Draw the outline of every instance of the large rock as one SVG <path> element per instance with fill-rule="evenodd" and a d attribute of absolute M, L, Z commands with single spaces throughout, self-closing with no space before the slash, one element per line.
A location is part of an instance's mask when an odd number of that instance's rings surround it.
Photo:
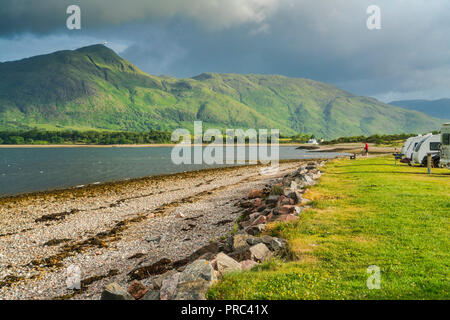
<path fill-rule="evenodd" d="M 299 216 L 303 210 L 304 208 L 299 206 L 295 206 L 295 215 Z"/>
<path fill-rule="evenodd" d="M 249 192 L 248 197 L 250 199 L 262 198 L 263 197 L 263 193 L 262 190 L 257 189 L 253 189 Z"/>
<path fill-rule="evenodd" d="M 214 263 L 217 269 L 219 275 L 222 276 L 227 273 L 230 272 L 237 271 L 241 271 L 241 267 L 240 263 L 223 253 L 219 253 L 216 257 L 214 261 Z"/>
<path fill-rule="evenodd" d="M 266 199 L 266 203 L 269 204 L 276 204 L 278 202 L 279 196 L 277 195 L 271 195 Z"/>
<path fill-rule="evenodd" d="M 206 292 L 208 291 L 210 284 L 208 281 L 202 280 L 198 280 L 196 281 L 192 281 L 180 283 L 177 288 L 176 292 L 173 297 L 173 300 L 206 300 Z"/>
<path fill-rule="evenodd" d="M 262 215 L 260 216 L 253 221 L 252 220 L 251 226 L 260 225 L 260 224 L 264 224 L 268 221 L 267 220 L 266 216 Z"/>
<path fill-rule="evenodd" d="M 272 252 L 268 249 L 266 245 L 262 243 L 260 243 L 258 244 L 253 246 L 249 249 L 252 255 L 252 257 L 255 261 L 262 262 L 269 260 L 272 256 Z"/>
<path fill-rule="evenodd" d="M 239 262 L 246 260 L 251 260 L 252 258 L 252 254 L 249 249 L 250 248 L 249 246 L 245 249 L 243 249 L 238 251 L 234 251 L 230 253 L 229 252 L 229 256 Z"/>
<path fill-rule="evenodd" d="M 286 244 L 285 240 L 279 238 L 273 237 L 266 235 L 265 235 L 260 238 L 262 242 L 263 243 L 272 251 L 276 252 L 282 249 Z"/>
<path fill-rule="evenodd" d="M 253 202 L 254 207 L 260 207 L 263 203 L 262 204 L 262 200 L 261 198 L 257 198 L 254 200 L 254 204 Z"/>
<path fill-rule="evenodd" d="M 163 300 L 170 300 L 174 294 L 176 290 L 180 277 L 180 273 L 175 273 L 163 279 L 161 286 L 160 293 L 160 299 Z"/>
<path fill-rule="evenodd" d="M 139 300 L 141 298 L 147 293 L 148 289 L 146 286 L 145 286 L 140 282 L 136 280 L 133 280 L 130 285 L 127 291 L 130 295 L 132 295 L 135 299 Z"/>
<path fill-rule="evenodd" d="M 239 233 L 241 234 L 236 234 L 233 239 L 233 249 L 236 251 L 244 249 L 248 247 L 247 240 L 248 239 L 253 236 L 243 233 Z"/>
<path fill-rule="evenodd" d="M 134 298 L 123 288 L 118 284 L 114 282 L 107 285 L 101 295 L 101 300 L 134 300 Z"/>
<path fill-rule="evenodd" d="M 273 211 L 279 215 L 285 215 L 292 214 L 296 212 L 295 207 L 294 205 L 282 205 Z"/>
<path fill-rule="evenodd" d="M 211 284 L 217 281 L 217 277 L 216 277 L 214 269 L 208 261 L 201 259 L 195 261 L 187 266 L 180 275 L 179 280 L 180 283 L 193 281 L 204 280 Z"/>
<path fill-rule="evenodd" d="M 244 271 L 252 269 L 253 267 L 257 265 L 257 262 L 256 262 L 252 260 L 245 260 L 240 263 L 241 265 L 242 270 L 244 270 Z"/>
<path fill-rule="evenodd" d="M 249 217 L 250 221 L 254 221 L 256 219 L 260 216 L 264 214 L 263 212 L 256 212 L 249 215 Z"/>
<path fill-rule="evenodd" d="M 251 226 L 246 229 L 246 232 L 251 235 L 255 236 L 266 230 L 266 224 L 261 224 L 257 225 Z"/>
<path fill-rule="evenodd" d="M 304 175 L 303 178 L 304 181 L 309 185 L 313 184 L 314 182 L 313 178 L 309 175 Z"/>
<path fill-rule="evenodd" d="M 256 238 L 252 238 L 247 241 L 250 246 L 253 246 L 258 244 L 261 243 L 265 244 L 271 251 L 276 251 L 274 252 L 281 250 L 286 244 L 285 240 L 279 238 L 273 237 L 267 235 L 263 235 L 263 236 Z"/>
<path fill-rule="evenodd" d="M 279 206 L 288 205 L 294 205 L 295 203 L 294 199 L 287 197 L 283 196 L 284 198 L 279 201 L 278 204 Z"/>

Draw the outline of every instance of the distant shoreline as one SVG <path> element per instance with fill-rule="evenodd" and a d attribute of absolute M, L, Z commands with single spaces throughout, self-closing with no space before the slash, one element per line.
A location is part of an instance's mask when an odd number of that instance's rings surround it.
<path fill-rule="evenodd" d="M 173 147 L 177 144 L 125 144 L 103 145 L 82 144 L 66 145 L 51 144 L 47 145 L 9 145 L 3 144 L 5 145 L 0 145 L 0 149 L 15 148 L 126 148 L 153 147 Z M 295 143 L 282 143 L 278 146 L 285 146 L 300 147 L 304 144 Z M 246 144 L 246 146 L 254 146 L 254 144 Z M 205 144 L 202 146 L 206 146 L 209 144 Z M 192 146 L 196 146 L 194 143 Z M 240 146 L 237 143 L 236 146 Z"/>

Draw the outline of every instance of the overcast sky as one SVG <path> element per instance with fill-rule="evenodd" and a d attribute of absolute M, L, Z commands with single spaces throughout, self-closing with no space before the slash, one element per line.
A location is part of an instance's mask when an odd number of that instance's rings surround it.
<path fill-rule="evenodd" d="M 450 0 L 211 0 L 38 0 L 0 0 L 0 61 L 9 61 L 65 49 L 72 49 L 106 41 L 111 48 L 146 72 L 157 75 L 164 74 L 180 77 L 191 77 L 203 72 L 280 74 L 292 77 L 304 77 L 333 84 L 354 94 L 372 96 L 384 101 L 421 98 L 430 99 L 450 97 Z M 81 7 L 81 30 L 67 30 L 66 25 L 66 9 L 71 3 Z M 366 10 L 369 5 L 378 5 L 381 9 L 381 30 L 368 30 L 366 23 L 368 16 Z"/>

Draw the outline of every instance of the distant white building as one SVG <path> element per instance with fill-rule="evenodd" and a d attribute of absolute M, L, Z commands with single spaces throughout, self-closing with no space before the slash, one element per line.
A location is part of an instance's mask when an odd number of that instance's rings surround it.
<path fill-rule="evenodd" d="M 316 139 L 310 139 L 310 141 L 309 139 L 307 143 L 310 144 L 315 144 L 315 145 L 319 144 Z"/>

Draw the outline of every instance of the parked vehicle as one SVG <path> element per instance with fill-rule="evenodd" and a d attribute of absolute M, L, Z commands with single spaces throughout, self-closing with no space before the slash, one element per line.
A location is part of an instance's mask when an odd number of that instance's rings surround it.
<path fill-rule="evenodd" d="M 412 155 L 418 143 L 427 137 L 433 135 L 430 133 L 424 136 L 420 135 L 415 137 L 412 137 L 406 140 L 402 148 L 401 153 L 403 157 L 404 158 L 400 161 L 403 163 L 411 163 L 412 157 Z"/>
<path fill-rule="evenodd" d="M 444 123 L 441 129 L 441 143 L 440 166 L 442 167 L 446 167 L 450 168 L 450 123 L 446 123 L 445 125 Z"/>
<path fill-rule="evenodd" d="M 440 154 L 441 134 L 437 135 L 431 135 L 427 136 L 418 143 L 414 150 L 411 163 L 416 164 L 427 165 L 427 157 L 428 153 L 432 153 L 432 159 L 434 166 L 439 166 Z"/>

